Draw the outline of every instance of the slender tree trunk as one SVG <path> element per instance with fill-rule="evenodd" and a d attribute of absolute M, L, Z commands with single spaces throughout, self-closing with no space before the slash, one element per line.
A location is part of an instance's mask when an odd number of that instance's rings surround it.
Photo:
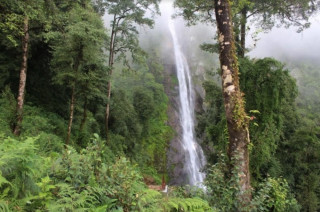
<path fill-rule="evenodd" d="M 243 208 L 249 204 L 251 198 L 251 194 L 249 166 L 249 157 L 248 146 L 249 142 L 248 121 L 244 108 L 244 103 L 242 95 L 240 91 L 238 72 L 238 63 L 237 61 L 235 44 L 233 34 L 231 15 L 231 10 L 229 0 L 215 0 L 215 11 L 218 30 L 218 35 L 220 54 L 220 62 L 222 73 L 222 84 L 225 110 L 229 135 L 229 140 L 228 155 L 232 164 L 233 173 L 236 173 L 239 178 L 239 184 L 240 190 L 239 199 L 242 204 L 242 209 L 238 209 L 241 211 L 245 210 Z"/>
<path fill-rule="evenodd" d="M 66 141 L 66 145 L 69 145 L 70 138 L 72 126 L 73 119 L 74 113 L 75 97 L 75 85 L 73 85 L 72 90 L 71 96 L 70 109 L 69 121 L 68 125 L 68 129 Z"/>
<path fill-rule="evenodd" d="M 87 100 L 87 98 L 85 97 L 84 105 L 83 110 L 83 117 L 81 121 L 80 127 L 80 131 L 83 131 L 87 117 L 87 103 L 88 105 Z"/>
<path fill-rule="evenodd" d="M 108 141 L 109 137 L 109 132 L 108 134 L 109 128 L 109 121 L 110 109 L 110 105 L 111 89 L 111 79 L 108 80 L 107 89 L 107 102 L 106 106 L 105 121 L 106 123 L 105 124 L 106 138 Z M 108 76 L 111 77 L 111 74 Z"/>
<path fill-rule="evenodd" d="M 105 124 L 106 138 L 108 142 L 109 136 L 109 132 L 108 134 L 109 128 L 109 122 L 108 124 L 110 113 L 110 106 L 111 88 L 111 78 L 113 69 L 114 57 L 114 44 L 116 36 L 115 27 L 115 25 L 114 25 L 112 30 L 110 42 L 109 51 L 109 60 L 108 64 L 109 68 L 109 77 L 107 87 L 107 100 L 105 116 Z M 115 15 L 114 17 L 114 24 L 115 22 Z"/>
<path fill-rule="evenodd" d="M 70 145 L 69 144 L 71 133 L 72 126 L 74 114 L 75 99 L 76 93 L 75 94 L 76 82 L 76 78 L 73 82 L 71 93 L 70 111 L 69 119 L 67 136 L 66 141 L 66 145 Z M 75 73 L 77 79 L 77 75 L 79 71 L 80 64 L 83 59 L 83 45 L 84 44 L 80 43 L 79 49 L 78 51 L 78 55 L 76 59 L 75 57 L 75 62 L 73 66 L 73 69 Z"/>
<path fill-rule="evenodd" d="M 245 8 L 243 8 L 241 12 L 241 27 L 240 32 L 241 36 L 240 41 L 240 48 L 241 46 L 239 56 L 243 58 L 245 54 L 246 42 L 246 32 L 247 16 L 247 9 Z"/>
<path fill-rule="evenodd" d="M 23 108 L 24 104 L 25 90 L 27 74 L 27 66 L 28 54 L 29 34 L 29 21 L 27 15 L 24 19 L 24 30 L 23 28 L 24 35 L 22 39 L 22 60 L 20 72 L 20 78 L 18 95 L 17 99 L 16 120 L 14 127 L 13 132 L 16 135 L 20 135 L 21 127 L 23 116 Z"/>

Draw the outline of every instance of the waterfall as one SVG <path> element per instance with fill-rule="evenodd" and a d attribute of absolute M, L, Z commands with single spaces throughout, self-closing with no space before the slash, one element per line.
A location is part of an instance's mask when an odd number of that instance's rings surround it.
<path fill-rule="evenodd" d="M 179 84 L 180 109 L 180 122 L 182 130 L 182 144 L 185 155 L 185 161 L 184 168 L 188 176 L 190 186 L 191 185 L 195 185 L 202 186 L 203 181 L 206 175 L 200 171 L 205 166 L 205 158 L 202 150 L 200 146 L 196 141 L 194 133 L 194 94 L 193 90 L 192 81 L 189 68 L 187 61 L 180 48 L 178 38 L 177 38 L 173 22 L 171 19 L 169 22 L 169 28 L 172 36 L 174 48 L 177 76 Z"/>

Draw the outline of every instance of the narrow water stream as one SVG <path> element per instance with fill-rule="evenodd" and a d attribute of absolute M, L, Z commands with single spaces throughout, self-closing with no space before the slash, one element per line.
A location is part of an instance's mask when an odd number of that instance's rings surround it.
<path fill-rule="evenodd" d="M 205 174 L 201 172 L 202 169 L 205 164 L 205 158 L 202 150 L 200 146 L 196 141 L 194 131 L 194 95 L 191 76 L 188 64 L 186 59 L 180 48 L 179 41 L 177 37 L 173 21 L 171 19 L 169 22 L 169 28 L 172 36 L 174 48 L 176 69 L 177 73 L 177 77 L 179 82 L 180 114 L 180 122 L 182 129 L 182 138 L 183 148 L 185 155 L 185 161 L 184 168 L 188 174 L 189 184 L 201 186 L 205 177 Z"/>

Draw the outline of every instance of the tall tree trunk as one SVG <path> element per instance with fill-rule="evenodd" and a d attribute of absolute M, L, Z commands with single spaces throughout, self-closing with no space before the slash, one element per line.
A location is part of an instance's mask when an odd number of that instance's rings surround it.
<path fill-rule="evenodd" d="M 218 34 L 220 57 L 220 62 L 222 73 L 222 84 L 225 110 L 229 135 L 229 140 L 228 153 L 229 159 L 233 162 L 231 167 L 240 179 L 239 184 L 240 191 L 239 198 L 242 204 L 242 209 L 250 203 L 251 195 L 249 165 L 249 157 L 248 146 L 249 142 L 248 121 L 245 111 L 243 98 L 239 88 L 238 65 L 235 44 L 233 34 L 231 15 L 231 10 L 229 0 L 215 0 L 215 11 L 218 30 Z"/>
<path fill-rule="evenodd" d="M 110 109 L 110 105 L 111 89 L 111 79 L 108 80 L 107 89 L 107 102 L 106 106 L 105 119 L 105 124 L 106 138 L 108 141 L 109 137 L 109 132 L 108 134 L 109 128 L 109 121 Z M 111 74 L 108 76 L 111 77 Z"/>
<path fill-rule="evenodd" d="M 24 27 L 23 31 L 24 35 L 22 39 L 22 60 L 20 72 L 20 78 L 18 95 L 17 99 L 16 120 L 14 127 L 13 132 L 16 135 L 20 135 L 21 127 L 23 116 L 23 109 L 24 103 L 25 91 L 27 72 L 27 66 L 28 54 L 29 34 L 29 21 L 27 15 L 24 19 Z"/>
<path fill-rule="evenodd" d="M 243 58 L 245 54 L 246 42 L 246 31 L 247 15 L 247 9 L 246 7 L 242 9 L 241 14 L 241 27 L 240 32 L 241 36 L 240 41 L 240 48 L 241 46 L 239 56 Z"/>
<path fill-rule="evenodd" d="M 83 110 L 83 117 L 81 121 L 80 127 L 80 131 L 83 131 L 87 117 L 87 103 L 88 105 L 87 100 L 88 102 L 87 97 L 85 97 L 84 105 Z"/>
<path fill-rule="evenodd" d="M 70 138 L 72 126 L 73 119 L 74 113 L 75 96 L 75 85 L 73 85 L 72 90 L 71 96 L 70 109 L 69 121 L 68 125 L 68 129 L 66 141 L 66 145 L 69 145 Z"/>
<path fill-rule="evenodd" d="M 74 113 L 75 99 L 76 93 L 75 93 L 77 74 L 78 74 L 81 61 L 83 61 L 83 45 L 81 42 L 80 44 L 77 57 L 75 58 L 75 62 L 73 66 L 73 69 L 75 73 L 75 78 L 73 81 L 71 93 L 70 111 L 69 119 L 67 136 L 66 141 L 66 145 L 69 145 L 73 120 Z"/>
<path fill-rule="evenodd" d="M 114 57 L 114 46 L 116 35 L 115 28 L 115 24 L 114 24 L 113 27 L 111 35 L 109 50 L 109 60 L 108 64 L 109 68 L 109 72 L 108 76 L 109 76 L 107 87 L 107 101 L 105 115 L 105 124 L 106 138 L 108 142 L 109 136 L 109 132 L 108 134 L 109 128 L 109 122 L 108 124 L 110 113 L 110 106 L 111 88 L 111 78 L 113 69 Z M 115 18 L 117 16 L 114 16 L 114 23 L 115 23 Z"/>

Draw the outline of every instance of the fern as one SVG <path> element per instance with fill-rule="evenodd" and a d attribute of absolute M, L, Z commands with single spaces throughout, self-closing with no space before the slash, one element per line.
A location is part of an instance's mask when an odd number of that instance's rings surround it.
<path fill-rule="evenodd" d="M 140 211 L 159 211 L 159 204 L 162 199 L 162 194 L 157 191 L 149 189 L 147 189 L 143 191 L 142 190 L 142 194 L 138 202 L 138 206 Z"/>
<path fill-rule="evenodd" d="M 2 176 L 1 171 L 0 172 L 0 200 L 5 198 L 8 197 L 9 192 L 12 190 L 12 185 L 6 178 Z M 7 211 L 5 210 L 4 209 L 4 205 L 3 207 L 1 201 L 0 204 L 0 209 L 3 209 L 1 210 L 0 211 Z"/>
<path fill-rule="evenodd" d="M 88 195 L 88 191 L 85 190 L 79 193 L 73 187 L 68 184 L 64 183 L 60 183 L 56 185 L 59 190 L 58 195 L 57 193 L 58 200 L 54 201 L 56 202 L 50 202 L 52 203 L 48 207 L 50 211 L 88 211 L 94 201 L 94 197 Z"/>
<path fill-rule="evenodd" d="M 192 212 L 203 211 L 215 211 L 209 206 L 208 202 L 199 198 L 184 198 L 186 199 L 180 198 L 171 198 L 167 200 L 169 201 L 164 202 L 162 206 L 165 212 L 166 211 L 188 211 Z"/>
<path fill-rule="evenodd" d="M 6 202 L 2 200 L 0 200 L 0 211 L 3 212 L 10 212 L 9 207 L 7 203 L 8 202 Z"/>
<path fill-rule="evenodd" d="M 37 155 L 37 149 L 34 143 L 37 137 L 26 138 L 25 141 L 19 141 L 15 139 L 9 137 L 4 139 L 0 144 L 0 171 L 1 175 L 0 180 L 0 186 L 3 186 L 3 182 L 11 186 L 10 195 L 15 198 L 22 198 L 26 197 L 29 193 L 35 193 L 37 190 L 36 182 L 38 178 L 40 178 L 42 171 L 46 168 L 43 165 L 43 158 Z M 40 166 L 43 169 L 39 169 Z"/>
<path fill-rule="evenodd" d="M 96 208 L 92 209 L 92 212 L 102 212 L 109 211 L 113 210 L 116 204 L 116 201 L 118 200 L 114 199 L 109 199 L 109 201 L 105 202 L 104 205 Z"/>

